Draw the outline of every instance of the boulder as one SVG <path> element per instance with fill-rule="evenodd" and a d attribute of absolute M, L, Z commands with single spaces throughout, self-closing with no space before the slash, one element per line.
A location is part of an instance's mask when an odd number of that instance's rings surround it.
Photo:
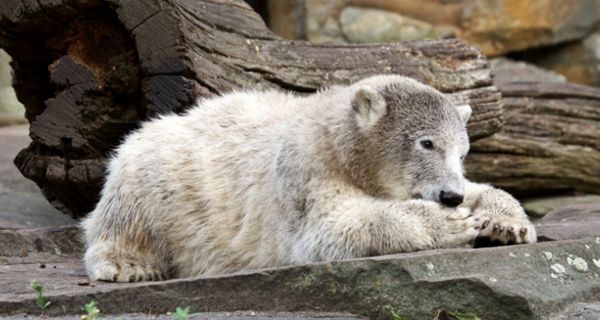
<path fill-rule="evenodd" d="M 581 195 L 573 196 L 569 195 L 567 196 L 541 197 L 528 199 L 522 202 L 526 212 L 531 216 L 536 217 L 542 217 L 551 211 L 557 209 L 568 208 L 574 205 L 585 204 L 596 204 L 600 205 L 600 196 L 596 195 Z"/>
<path fill-rule="evenodd" d="M 488 55 L 498 55 L 530 48 L 550 45 L 583 38 L 595 29 L 600 19 L 600 10 L 598 0 L 548 1 L 497 0 L 489 1 L 466 1 L 462 14 L 461 29 L 461 38 L 478 47 Z"/>
<path fill-rule="evenodd" d="M 269 0 L 270 5 L 269 16 L 269 27 L 279 34 L 292 39 L 305 39 L 316 43 L 333 42 L 342 42 L 346 41 L 340 25 L 340 17 L 343 10 L 351 6 L 367 9 L 376 9 L 385 10 L 390 14 L 395 13 L 407 18 L 418 19 L 420 24 L 428 24 L 447 29 L 459 25 L 460 20 L 455 18 L 462 12 L 465 1 L 444 2 L 440 1 L 400 1 L 378 0 Z M 364 32 L 371 32 L 379 27 L 376 23 L 366 23 Z M 291 24 L 295 32 L 289 32 Z"/>
<path fill-rule="evenodd" d="M 340 13 L 340 24 L 344 37 L 349 41 L 355 43 L 378 42 L 392 42 L 418 40 L 430 38 L 440 39 L 452 37 L 454 33 L 453 29 L 447 28 L 434 27 L 430 24 L 383 10 L 371 9 L 366 9 L 354 7 L 347 7 Z"/>
<path fill-rule="evenodd" d="M 518 61 L 503 57 L 490 59 L 490 63 L 494 76 L 494 83 L 498 85 L 507 84 L 513 82 L 545 82 L 566 83 L 567 79 L 559 73 L 539 67 L 533 64 L 521 61 Z"/>
<path fill-rule="evenodd" d="M 531 1 L 509 0 L 478 1 L 474 0 L 445 1 L 435 0 L 413 1 L 379 0 L 271 0 L 271 2 L 286 2 L 295 4 L 294 8 L 300 8 L 289 15 L 274 10 L 270 15 L 271 26 L 275 32 L 281 32 L 283 23 L 290 15 L 294 16 L 294 25 L 304 26 L 305 31 L 297 34 L 317 43 L 328 42 L 341 42 L 345 40 L 340 21 L 341 14 L 346 7 L 353 6 L 384 10 L 422 21 L 437 26 L 456 28 L 458 36 L 471 44 L 481 48 L 486 55 L 494 56 L 526 49 L 556 44 L 583 38 L 594 30 L 600 20 L 598 0 L 550 1 Z M 376 22 L 362 25 L 362 32 L 367 34 L 380 27 Z M 368 39 L 360 38 L 361 43 Z M 378 41 L 375 36 L 372 41 Z"/>
<path fill-rule="evenodd" d="M 523 54 L 522 58 L 535 64 L 563 75 L 571 82 L 588 85 L 596 86 L 600 86 L 600 32 L 595 32 L 581 40 L 567 43 L 552 47 L 530 51 Z"/>
<path fill-rule="evenodd" d="M 583 203 L 564 206 L 551 211 L 541 219 L 537 221 L 536 226 L 538 233 L 538 237 L 543 240 L 553 240 L 582 239 L 600 236 L 600 202 L 593 203 Z M 600 256 L 595 259 L 600 263 Z"/>

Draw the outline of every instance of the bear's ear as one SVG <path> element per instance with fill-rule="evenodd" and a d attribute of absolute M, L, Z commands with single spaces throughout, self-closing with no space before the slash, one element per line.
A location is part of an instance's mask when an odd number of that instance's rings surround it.
<path fill-rule="evenodd" d="M 472 112 L 472 107 L 471 109 L 470 105 L 464 104 L 465 105 L 460 105 L 456 106 L 456 108 L 463 123 L 464 124 L 466 125 L 470 117 Z"/>
<path fill-rule="evenodd" d="M 373 88 L 370 86 L 366 85 L 359 88 L 355 94 L 351 102 L 353 110 L 355 111 L 357 121 L 360 127 L 366 130 L 374 126 L 381 118 L 387 114 L 387 106 L 383 97 Z"/>

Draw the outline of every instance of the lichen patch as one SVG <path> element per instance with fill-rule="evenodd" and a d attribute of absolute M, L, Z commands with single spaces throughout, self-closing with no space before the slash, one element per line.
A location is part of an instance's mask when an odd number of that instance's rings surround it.
<path fill-rule="evenodd" d="M 558 274 L 562 274 L 565 273 L 566 269 L 564 266 L 558 263 L 551 265 L 551 268 L 554 272 Z"/>
<path fill-rule="evenodd" d="M 573 259 L 572 264 L 575 269 L 582 272 L 586 272 L 588 270 L 588 266 L 586 261 L 583 259 L 579 257 L 575 257 L 577 258 Z"/>

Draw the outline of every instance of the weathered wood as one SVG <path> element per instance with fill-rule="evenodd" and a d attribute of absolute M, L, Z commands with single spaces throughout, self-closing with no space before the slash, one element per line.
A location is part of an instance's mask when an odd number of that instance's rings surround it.
<path fill-rule="evenodd" d="M 550 192 L 573 190 L 600 194 L 600 89 L 567 83 L 533 82 L 496 83 L 502 92 L 505 111 L 505 124 L 499 133 L 474 143 L 467 162 L 467 172 L 473 180 L 490 182 L 519 196 L 538 195 Z"/>
<path fill-rule="evenodd" d="M 352 82 L 369 75 L 380 73 L 397 73 L 411 76 L 454 95 L 455 99 L 471 103 L 475 111 L 469 127 L 472 140 L 488 136 L 499 130 L 502 124 L 499 92 L 494 88 L 486 60 L 479 51 L 457 40 L 413 42 L 381 45 L 321 45 L 283 40 L 268 30 L 259 16 L 241 0 L 108 0 L 2 0 L 0 4 L 0 46 L 12 56 L 17 95 L 26 106 L 33 142 L 14 159 L 23 174 L 36 182 L 53 205 L 78 218 L 94 207 L 101 184 L 105 159 L 123 136 L 144 119 L 165 112 L 181 112 L 198 98 L 222 93 L 237 88 L 277 88 L 307 93 L 326 85 Z"/>

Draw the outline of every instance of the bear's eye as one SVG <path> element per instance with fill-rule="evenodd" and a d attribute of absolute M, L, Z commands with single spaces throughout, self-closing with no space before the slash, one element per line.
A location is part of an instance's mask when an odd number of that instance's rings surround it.
<path fill-rule="evenodd" d="M 424 140 L 420 142 L 420 143 L 423 148 L 428 150 L 432 150 L 434 146 L 432 141 L 430 140 Z"/>

